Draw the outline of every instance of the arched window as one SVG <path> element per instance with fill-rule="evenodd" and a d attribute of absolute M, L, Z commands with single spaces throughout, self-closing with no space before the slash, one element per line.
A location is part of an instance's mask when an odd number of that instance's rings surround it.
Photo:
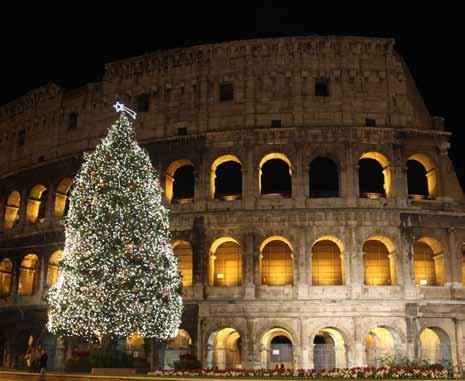
<path fill-rule="evenodd" d="M 294 352 L 293 345 L 294 345 L 293 340 L 289 332 L 285 329 L 276 327 L 271 329 L 264 333 L 260 342 L 261 352 L 261 367 L 267 369 L 274 369 L 283 365 L 287 369 L 292 369 L 294 365 L 293 352 Z"/>
<path fill-rule="evenodd" d="M 311 198 L 330 197 L 339 197 L 339 182 L 338 169 L 336 163 L 332 160 L 326 157 L 317 157 L 310 163 L 309 170 L 309 194 Z"/>
<path fill-rule="evenodd" d="M 232 201 L 241 198 L 242 192 L 242 167 L 238 158 L 232 155 L 224 155 L 214 161 L 211 167 L 211 180 L 210 185 L 212 198 L 225 200 L 228 201 Z"/>
<path fill-rule="evenodd" d="M 416 199 L 433 198 L 436 196 L 437 188 L 437 178 L 435 166 L 432 160 L 427 155 L 418 153 L 409 157 L 407 164 L 407 171 L 408 193 L 410 198 Z"/>
<path fill-rule="evenodd" d="M 400 355 L 400 335 L 394 330 L 388 327 L 378 326 L 370 331 L 365 340 L 367 365 L 370 367 L 377 367 L 382 366 L 381 360 L 385 358 L 395 359 Z"/>
<path fill-rule="evenodd" d="M 329 285 L 343 285 L 343 277 L 341 252 L 336 243 L 328 240 L 322 240 L 315 243 L 312 248 L 312 284 L 316 286 Z"/>
<path fill-rule="evenodd" d="M 29 254 L 24 257 L 21 263 L 19 275 L 18 288 L 18 294 L 21 296 L 28 296 L 33 295 L 35 286 L 35 279 L 37 268 L 38 259 L 37 255 L 33 254 Z"/>
<path fill-rule="evenodd" d="M 44 222 L 45 218 L 47 197 L 47 190 L 45 186 L 38 184 L 32 188 L 30 192 L 28 197 L 26 214 L 27 214 L 27 221 L 33 223 L 40 222 Z"/>
<path fill-rule="evenodd" d="M 259 179 L 260 193 L 262 195 L 278 196 L 290 198 L 292 194 L 291 169 L 291 164 L 289 160 L 285 155 L 278 153 L 267 154 L 261 161 L 259 166 L 260 170 L 260 175 Z"/>
<path fill-rule="evenodd" d="M 430 238 L 423 238 L 414 243 L 414 267 L 415 281 L 417 285 L 439 286 L 444 284 L 444 260 L 441 245 L 437 241 Z"/>
<path fill-rule="evenodd" d="M 60 181 L 57 187 L 55 197 L 55 217 L 60 218 L 67 215 L 67 213 L 69 206 L 69 192 L 73 183 L 73 178 L 65 178 Z"/>
<path fill-rule="evenodd" d="M 144 358 L 146 357 L 144 344 L 144 337 L 138 333 L 133 333 L 133 334 L 129 336 L 126 340 L 126 352 L 135 358 Z"/>
<path fill-rule="evenodd" d="M 182 355 L 192 355 L 192 340 L 188 332 L 182 328 L 179 329 L 176 337 L 167 341 L 166 346 L 164 360 L 164 367 L 174 368 L 174 361 L 178 361 Z"/>
<path fill-rule="evenodd" d="M 227 239 L 219 239 L 212 245 L 210 257 L 210 285 L 215 286 L 240 286 L 242 281 L 242 258 L 239 244 L 235 240 L 226 238 Z"/>
<path fill-rule="evenodd" d="M 19 213 L 20 203 L 20 193 L 17 191 L 12 191 L 9 196 L 5 207 L 4 222 L 4 230 L 12 229 L 18 222 L 20 217 Z"/>
<path fill-rule="evenodd" d="M 239 332 L 233 328 L 226 327 L 211 333 L 208 339 L 207 365 L 209 368 L 228 369 L 241 368 L 241 338 Z"/>
<path fill-rule="evenodd" d="M 293 283 L 293 255 L 290 246 L 282 240 L 271 240 L 262 247 L 261 254 L 261 285 L 277 286 L 292 285 Z"/>
<path fill-rule="evenodd" d="M 48 263 L 47 276 L 47 286 L 50 287 L 54 284 L 55 284 L 58 278 L 58 273 L 59 267 L 58 265 L 61 258 L 62 258 L 63 252 L 62 250 L 57 250 L 51 255 Z"/>
<path fill-rule="evenodd" d="M 169 203 L 173 203 L 184 204 L 193 202 L 195 178 L 194 173 L 194 167 L 191 161 L 187 160 L 177 160 L 168 166 L 166 178 L 166 197 Z"/>
<path fill-rule="evenodd" d="M 451 352 L 450 338 L 444 330 L 438 327 L 428 327 L 422 331 L 419 337 L 419 358 L 424 361 L 430 364 L 450 364 L 452 359 Z"/>
<path fill-rule="evenodd" d="M 12 272 L 13 264 L 11 260 L 7 258 L 4 258 L 0 263 L 0 297 L 4 297 L 9 296 L 11 292 L 11 288 Z"/>
<path fill-rule="evenodd" d="M 393 259 L 384 243 L 380 241 L 372 239 L 365 242 L 363 249 L 364 253 L 365 275 L 365 285 L 390 285 L 395 283 L 393 273 L 395 273 Z"/>
<path fill-rule="evenodd" d="M 359 189 L 360 197 L 371 198 L 389 197 L 390 193 L 391 177 L 391 173 L 388 160 L 384 155 L 376 152 L 369 152 L 364 154 L 360 157 L 359 164 Z"/>
<path fill-rule="evenodd" d="M 183 287 L 191 287 L 193 280 L 193 257 L 191 245 L 186 241 L 175 241 L 173 244 L 173 251 L 178 260 L 178 270 L 182 275 L 182 279 Z"/>

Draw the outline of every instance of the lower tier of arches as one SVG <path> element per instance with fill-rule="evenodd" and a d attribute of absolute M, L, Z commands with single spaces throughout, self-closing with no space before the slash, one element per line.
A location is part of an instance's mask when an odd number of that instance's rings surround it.
<path fill-rule="evenodd" d="M 409 361 L 420 363 L 439 364 L 460 371 L 465 370 L 465 314 L 461 303 L 445 305 L 439 304 L 422 306 L 414 304 L 376 302 L 376 305 L 346 301 L 333 305 L 326 303 L 308 303 L 283 304 L 278 302 L 263 304 L 257 303 L 227 304 L 219 303 L 199 304 L 187 304 L 178 336 L 166 343 L 158 343 L 135 335 L 120 340 L 118 346 L 136 358 L 146 361 L 151 368 L 173 368 L 181 361 L 197 359 L 202 367 L 218 369 L 247 369 L 254 368 L 283 369 L 327 369 L 364 366 L 375 367 Z M 78 338 L 57 338 L 45 330 L 46 310 L 42 308 L 21 311 L 0 311 L 0 368 L 20 368 L 25 366 L 24 357 L 27 352 L 40 346 L 48 352 L 50 369 L 63 369 L 69 359 L 88 354 L 89 345 Z"/>

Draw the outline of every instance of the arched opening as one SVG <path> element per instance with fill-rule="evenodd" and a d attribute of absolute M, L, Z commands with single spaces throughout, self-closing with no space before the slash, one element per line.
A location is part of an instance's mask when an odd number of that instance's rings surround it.
<path fill-rule="evenodd" d="M 58 278 L 59 262 L 62 258 L 63 252 L 62 250 L 57 250 L 50 256 L 48 264 L 47 275 L 47 286 L 50 287 L 55 284 Z"/>
<path fill-rule="evenodd" d="M 437 172 L 434 163 L 427 155 L 418 153 L 409 157 L 407 163 L 407 171 L 408 189 L 409 197 L 414 198 L 423 198 L 427 197 L 431 199 L 436 198 L 438 180 L 437 179 Z"/>
<path fill-rule="evenodd" d="M 41 223 L 45 221 L 46 207 L 48 193 L 46 187 L 40 184 L 33 186 L 30 192 L 27 202 L 27 206 L 26 213 L 28 222 L 33 223 L 39 222 Z"/>
<path fill-rule="evenodd" d="M 419 337 L 420 344 L 419 355 L 420 360 L 432 364 L 440 364 L 446 367 L 450 367 L 452 359 L 450 341 L 449 337 L 445 331 L 437 327 L 426 327 L 421 333 Z"/>
<path fill-rule="evenodd" d="M 127 337 L 125 345 L 126 347 L 126 352 L 131 355 L 131 357 L 143 359 L 146 358 L 144 337 L 138 333 L 137 332 Z"/>
<path fill-rule="evenodd" d="M 280 328 L 272 328 L 263 335 L 261 342 L 261 357 L 262 367 L 266 369 L 293 369 L 294 365 L 293 354 L 293 342 L 291 336 L 287 330 Z"/>
<path fill-rule="evenodd" d="M 242 192 L 242 165 L 238 158 L 232 155 L 225 155 L 216 159 L 211 166 L 211 172 L 210 185 L 212 198 L 228 201 L 233 201 L 241 198 Z"/>
<path fill-rule="evenodd" d="M 228 237 L 224 237 L 215 241 L 212 245 L 210 249 L 209 274 L 209 284 L 212 286 L 220 286 L 227 287 L 240 286 L 242 282 L 242 259 L 240 246 L 236 240 Z"/>
<path fill-rule="evenodd" d="M 1 260 L 0 265 L 0 297 L 6 297 L 10 295 L 11 293 L 11 288 L 12 274 L 13 264 L 11 260 L 7 258 L 5 258 Z"/>
<path fill-rule="evenodd" d="M 18 284 L 18 294 L 21 296 L 30 296 L 34 294 L 35 290 L 35 280 L 37 268 L 38 260 L 38 256 L 34 254 L 27 254 L 23 259 L 21 263 L 20 268 Z"/>
<path fill-rule="evenodd" d="M 175 361 L 180 361 L 184 357 L 192 357 L 192 340 L 188 332 L 183 329 L 179 329 L 176 337 L 168 341 L 166 347 L 165 351 L 164 364 L 164 369 L 175 369 Z"/>
<path fill-rule="evenodd" d="M 328 327 L 319 331 L 315 336 L 313 342 L 313 358 L 314 368 L 318 370 L 326 369 L 343 368 L 347 367 L 346 345 L 342 334 L 335 328 Z"/>
<path fill-rule="evenodd" d="M 65 178 L 60 181 L 57 187 L 55 197 L 55 217 L 60 218 L 67 215 L 69 207 L 69 195 L 73 182 L 73 178 Z"/>
<path fill-rule="evenodd" d="M 166 179 L 166 197 L 168 202 L 181 204 L 192 203 L 194 198 L 194 186 L 195 184 L 194 167 L 191 161 L 183 159 L 184 160 L 178 160 L 170 164 L 167 170 Z"/>
<path fill-rule="evenodd" d="M 290 198 L 292 194 L 292 186 L 291 177 L 292 173 L 291 168 L 291 164 L 289 160 L 285 155 L 278 153 L 272 153 L 265 156 L 261 161 L 259 166 L 260 170 L 259 177 L 259 186 L 261 195 L 276 196 Z"/>
<path fill-rule="evenodd" d="M 182 281 L 183 287 L 191 287 L 193 280 L 193 257 L 192 248 L 189 242 L 185 241 L 174 241 L 172 245 L 174 254 L 178 260 L 178 270 L 182 276 Z"/>
<path fill-rule="evenodd" d="M 311 198 L 335 197 L 339 197 L 339 177 L 337 165 L 334 161 L 326 157 L 318 157 L 311 161 L 309 168 L 309 194 Z"/>
<path fill-rule="evenodd" d="M 414 247 L 414 272 L 416 285 L 423 286 L 440 286 L 444 285 L 444 256 L 441 244 L 437 241 L 428 237 L 424 237 L 415 242 Z"/>
<path fill-rule="evenodd" d="M 360 197 L 369 198 L 374 198 L 389 197 L 390 193 L 391 177 L 391 171 L 389 166 L 389 162 L 385 156 L 376 152 L 367 152 L 360 157 L 359 164 L 359 189 Z"/>
<path fill-rule="evenodd" d="M 293 254 L 292 249 L 288 241 L 279 237 L 274 238 L 272 237 L 262 243 L 260 254 L 260 259 L 261 285 L 278 286 L 293 285 Z"/>
<path fill-rule="evenodd" d="M 5 207 L 4 222 L 4 230 L 12 229 L 19 221 L 20 215 L 19 216 L 20 201 L 21 197 L 19 191 L 14 191 L 9 194 Z"/>
<path fill-rule="evenodd" d="M 343 285 L 343 256 L 339 247 L 334 241 L 327 239 L 320 239 L 312 246 L 312 285 L 316 286 L 333 285 Z"/>
<path fill-rule="evenodd" d="M 391 243 L 386 239 L 381 237 L 379 238 L 373 238 L 366 241 L 363 246 L 364 258 L 365 280 L 365 285 L 389 285 L 396 284 L 396 259 L 392 243 Z"/>
<path fill-rule="evenodd" d="M 381 326 L 373 329 L 370 332 L 367 336 L 365 341 L 367 366 L 372 367 L 379 367 L 388 360 L 396 360 L 400 354 L 400 343 L 401 345 L 400 337 L 396 331 L 390 328 Z"/>
<path fill-rule="evenodd" d="M 224 328 L 214 332 L 209 336 L 208 345 L 207 364 L 208 368 L 225 369 L 230 369 L 241 368 L 241 337 L 237 330 L 230 328 Z"/>
<path fill-rule="evenodd" d="M 408 193 L 408 197 L 414 199 L 426 199 L 429 195 L 428 186 L 426 174 L 426 170 L 423 165 L 419 162 L 415 160 L 407 160 L 407 173 Z"/>

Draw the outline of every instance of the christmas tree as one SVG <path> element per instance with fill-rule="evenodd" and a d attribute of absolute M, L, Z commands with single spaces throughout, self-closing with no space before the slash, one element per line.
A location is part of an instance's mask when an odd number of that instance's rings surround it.
<path fill-rule="evenodd" d="M 177 262 L 170 245 L 168 210 L 162 204 L 162 190 L 159 180 L 148 155 L 137 143 L 132 122 L 125 114 L 129 109 L 117 102 L 117 109 L 122 114 L 92 154 L 85 154 L 82 166 L 74 181 L 69 212 L 65 225 L 65 247 L 58 280 L 48 293 L 48 330 L 59 335 L 76 335 L 87 338 L 104 337 L 110 338 L 127 337 L 136 332 L 144 337 L 165 340 L 176 335 L 182 313 L 181 276 L 177 270 Z"/>

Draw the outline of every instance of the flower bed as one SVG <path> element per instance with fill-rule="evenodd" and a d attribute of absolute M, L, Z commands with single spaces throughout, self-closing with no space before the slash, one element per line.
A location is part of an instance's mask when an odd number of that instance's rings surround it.
<path fill-rule="evenodd" d="M 358 367 L 352 368 L 345 368 L 326 370 L 305 369 L 291 370 L 245 369 L 230 369 L 226 370 L 204 369 L 176 370 L 160 370 L 148 373 L 154 376 L 179 377 L 220 377 L 243 378 L 288 378 L 311 379 L 445 379 L 449 378 L 448 370 L 441 367 L 382 367 L 378 368 Z"/>

